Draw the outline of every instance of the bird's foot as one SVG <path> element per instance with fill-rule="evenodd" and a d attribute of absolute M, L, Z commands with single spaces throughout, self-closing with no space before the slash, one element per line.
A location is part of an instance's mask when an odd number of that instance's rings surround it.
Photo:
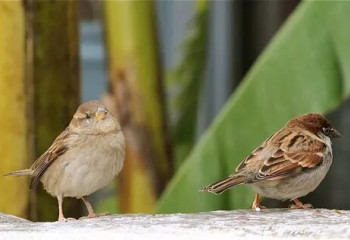
<path fill-rule="evenodd" d="M 66 222 L 74 220 L 78 220 L 74 218 L 70 218 L 60 217 L 58 219 L 59 222 Z"/>
<path fill-rule="evenodd" d="M 300 206 L 301 205 L 291 204 L 289 207 L 292 209 L 311 209 L 314 207 L 310 204 L 304 204 Z"/>
<path fill-rule="evenodd" d="M 86 216 L 82 216 L 84 217 L 79 218 L 79 220 L 91 218 L 102 217 L 100 216 L 105 216 L 109 215 L 109 212 L 104 212 L 102 213 L 97 214 L 95 213 L 90 213 Z"/>
<path fill-rule="evenodd" d="M 253 209 L 251 210 L 254 210 L 258 212 L 262 210 L 263 209 L 267 209 L 266 207 L 260 204 L 259 199 L 259 194 L 256 194 L 254 201 L 251 208 Z"/>
<path fill-rule="evenodd" d="M 304 204 L 300 201 L 297 199 L 292 200 L 294 201 L 294 204 L 292 204 L 291 203 L 290 208 L 295 209 L 310 209 L 314 207 L 310 204 Z"/>
<path fill-rule="evenodd" d="M 59 222 L 66 221 L 68 220 L 64 217 L 59 217 L 58 220 Z"/>
<path fill-rule="evenodd" d="M 268 208 L 260 204 L 254 204 L 253 202 L 252 209 L 253 210 L 254 210 L 258 212 L 262 210 L 262 209 L 266 209 Z"/>

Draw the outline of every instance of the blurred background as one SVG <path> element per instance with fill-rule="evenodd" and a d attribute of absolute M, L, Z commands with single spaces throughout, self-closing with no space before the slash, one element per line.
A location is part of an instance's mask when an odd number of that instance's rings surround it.
<path fill-rule="evenodd" d="M 0 1 L 0 113 L 0 152 L 2 156 L 0 167 L 1 174 L 28 167 L 50 146 L 52 142 L 67 125 L 79 103 L 100 98 L 120 120 L 127 142 L 125 166 L 117 180 L 106 188 L 89 197 L 97 211 L 115 213 L 144 213 L 194 212 L 225 209 L 250 208 L 254 194 L 250 187 L 240 186 L 218 196 L 199 192 L 200 188 L 231 173 L 245 156 L 292 117 L 309 112 L 319 112 L 327 115 L 344 137 L 334 142 L 334 163 L 326 178 L 315 192 L 302 199 L 315 207 L 345 209 L 350 209 L 349 175 L 350 107 L 348 99 L 350 91 L 350 24 L 350 3 L 341 1 L 317 1 L 280 0 L 262 1 L 256 0 L 216 1 L 195 0 L 177 1 L 164 0 L 144 1 L 102 1 L 92 0 L 70 1 Z M 57 220 L 57 201 L 40 187 L 37 191 L 28 191 L 28 178 L 8 178 L 0 178 L 0 211 L 39 221 Z M 64 208 L 66 217 L 79 217 L 86 213 L 81 200 L 65 199 Z M 269 207 L 286 207 L 289 203 L 264 199 L 263 204 Z"/>

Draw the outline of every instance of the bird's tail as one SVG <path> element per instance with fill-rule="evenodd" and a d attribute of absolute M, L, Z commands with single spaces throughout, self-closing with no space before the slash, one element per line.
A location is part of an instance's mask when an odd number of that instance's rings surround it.
<path fill-rule="evenodd" d="M 8 173 L 3 176 L 20 176 L 31 175 L 33 174 L 33 170 L 29 169 L 23 169 L 25 170 L 20 170 Z"/>
<path fill-rule="evenodd" d="M 201 191 L 207 191 L 216 194 L 220 194 L 230 188 L 237 185 L 245 183 L 247 181 L 247 177 L 238 175 L 233 175 L 231 176 L 214 183 L 207 186 L 201 189 Z"/>

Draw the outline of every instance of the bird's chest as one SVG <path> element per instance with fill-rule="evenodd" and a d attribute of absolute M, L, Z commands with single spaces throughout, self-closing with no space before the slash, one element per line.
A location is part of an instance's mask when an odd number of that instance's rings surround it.
<path fill-rule="evenodd" d="M 118 163 L 117 161 L 118 149 L 119 145 L 116 136 L 87 136 L 88 139 L 83 140 L 79 143 L 79 147 L 72 149 L 69 154 L 71 158 L 65 160 L 67 161 L 62 162 L 62 166 L 67 170 L 71 169 L 74 171 L 79 171 L 79 169 L 84 169 L 86 172 L 88 168 L 92 172 L 97 172 L 99 175 L 101 172 L 105 174 L 111 172 L 111 175 L 115 171 Z"/>
<path fill-rule="evenodd" d="M 97 136 L 86 136 L 88 137 L 78 139 L 65 154 L 55 161 L 52 164 L 43 175 L 41 180 L 43 183 L 46 190 L 54 196 L 60 196 L 80 197 L 88 195 L 105 186 L 119 173 L 123 165 L 124 157 L 123 142 L 118 141 L 119 136 L 115 136 L 111 135 L 105 137 Z"/>
<path fill-rule="evenodd" d="M 263 196 L 270 198 L 282 200 L 293 199 L 307 195 L 309 193 L 314 191 L 324 178 L 329 170 L 332 163 L 332 153 L 330 150 L 325 157 L 324 160 L 320 166 L 314 169 L 308 171 L 304 171 L 298 174 L 279 180 L 266 181 L 254 184 L 253 185 L 254 189 Z"/>

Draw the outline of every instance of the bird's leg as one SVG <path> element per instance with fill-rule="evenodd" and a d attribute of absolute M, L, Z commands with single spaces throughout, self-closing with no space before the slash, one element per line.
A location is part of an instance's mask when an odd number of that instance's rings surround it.
<path fill-rule="evenodd" d="M 92 206 L 88 200 L 86 196 L 82 197 L 82 199 L 88 211 L 88 215 L 85 217 L 82 218 L 92 218 L 100 216 L 108 215 L 108 212 L 104 213 L 98 214 L 95 213 Z"/>
<path fill-rule="evenodd" d="M 259 199 L 259 195 L 260 194 L 256 193 L 254 201 L 252 205 L 252 210 L 259 211 L 262 209 L 266 209 L 266 207 L 261 205 L 260 206 Z"/>
<path fill-rule="evenodd" d="M 63 206 L 62 208 L 63 202 L 63 197 L 61 196 L 57 196 L 58 202 L 58 206 L 59 214 L 58 221 L 64 221 L 67 219 L 64 217 L 63 210 Z"/>
<path fill-rule="evenodd" d="M 299 209 L 309 209 L 313 207 L 311 204 L 304 204 L 297 198 L 293 200 L 294 204 L 291 205 L 290 208 Z"/>
<path fill-rule="evenodd" d="M 86 217 L 91 218 L 97 217 L 97 215 L 94 211 L 92 206 L 88 200 L 86 196 L 84 197 L 82 197 L 82 199 L 88 211 L 88 216 Z"/>

